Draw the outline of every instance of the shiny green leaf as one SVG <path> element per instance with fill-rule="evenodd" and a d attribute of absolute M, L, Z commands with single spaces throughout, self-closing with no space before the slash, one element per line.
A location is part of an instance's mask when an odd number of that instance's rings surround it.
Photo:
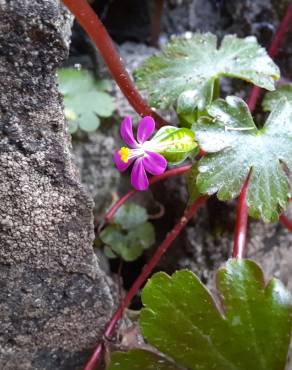
<path fill-rule="evenodd" d="M 142 300 L 145 307 L 141 313 L 140 324 L 145 340 L 160 352 L 153 354 L 144 350 L 136 350 L 125 353 L 114 353 L 109 370 L 152 370 L 156 369 L 173 370 L 284 370 L 290 340 L 292 325 L 292 298 L 290 294 L 279 280 L 273 278 L 266 286 L 261 268 L 254 261 L 233 259 L 227 262 L 226 266 L 217 272 L 217 285 L 218 293 L 221 302 L 216 301 L 210 293 L 193 273 L 188 271 L 181 271 L 174 273 L 171 277 L 164 273 L 155 274 L 147 283 L 142 294 Z"/>
<path fill-rule="evenodd" d="M 230 97 L 225 100 L 216 100 L 207 111 L 214 119 L 202 119 L 197 123 L 193 125 L 197 140 L 200 146 L 207 154 L 199 161 L 197 181 L 196 183 L 200 192 L 210 194 L 217 193 L 219 200 L 227 200 L 237 197 L 250 170 L 252 170 L 248 189 L 247 200 L 250 215 L 257 218 L 261 217 L 266 222 L 277 220 L 280 212 L 286 207 L 290 194 L 290 188 L 288 180 L 283 168 L 283 163 L 292 171 L 292 104 L 285 99 L 281 100 L 271 113 L 262 129 L 257 129 L 253 121 L 246 105 L 240 98 Z"/>
<path fill-rule="evenodd" d="M 266 93 L 262 103 L 263 109 L 266 111 L 272 111 L 275 107 L 280 99 L 284 97 L 287 98 L 288 101 L 292 103 L 292 84 L 286 84 L 281 86 L 275 90 L 276 91 Z"/>
<path fill-rule="evenodd" d="M 160 54 L 150 57 L 135 73 L 136 80 L 139 87 L 149 93 L 150 103 L 156 107 L 166 108 L 172 105 L 176 105 L 178 99 L 178 109 L 185 114 L 193 112 L 196 107 L 202 112 L 211 102 L 213 95 L 215 81 L 221 77 L 233 77 L 245 80 L 268 90 L 274 90 L 274 81 L 279 78 L 279 70 L 267 53 L 257 42 L 253 36 L 241 39 L 233 35 L 224 36 L 221 46 L 217 49 L 217 37 L 209 33 L 203 34 L 199 33 L 193 34 L 187 33 L 184 37 L 173 37 Z M 187 93 L 188 103 L 182 102 L 186 97 Z"/>

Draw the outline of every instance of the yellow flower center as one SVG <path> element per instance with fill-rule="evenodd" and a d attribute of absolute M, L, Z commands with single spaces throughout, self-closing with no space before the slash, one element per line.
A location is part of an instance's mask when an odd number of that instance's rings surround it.
<path fill-rule="evenodd" d="M 121 159 L 124 163 L 128 163 L 130 153 L 130 149 L 126 147 L 121 147 L 121 148 L 118 153 L 119 153 Z"/>

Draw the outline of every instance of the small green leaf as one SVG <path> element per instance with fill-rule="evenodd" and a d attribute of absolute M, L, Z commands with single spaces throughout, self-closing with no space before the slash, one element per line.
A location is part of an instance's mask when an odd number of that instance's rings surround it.
<path fill-rule="evenodd" d="M 274 80 L 279 79 L 279 70 L 267 53 L 257 42 L 253 36 L 242 39 L 232 35 L 225 36 L 219 49 L 217 46 L 217 37 L 209 33 L 203 34 L 197 33 L 192 35 L 188 34 L 184 36 L 172 38 L 160 54 L 150 57 L 135 73 L 138 86 L 149 93 L 151 104 L 156 107 L 166 108 L 177 103 L 179 97 L 179 110 L 191 114 L 196 107 L 202 111 L 211 103 L 215 81 L 221 77 L 233 77 L 245 80 L 268 90 L 274 90 Z M 182 100 L 186 91 L 190 99 L 186 104 L 182 104 Z"/>
<path fill-rule="evenodd" d="M 197 181 L 198 190 L 202 193 L 213 194 L 217 192 L 218 199 L 223 200 L 233 199 L 238 196 L 249 171 L 252 170 L 248 187 L 247 202 L 250 215 L 257 218 L 262 217 L 265 222 L 269 222 L 277 220 L 280 212 L 286 207 L 290 196 L 290 189 L 288 179 L 282 167 L 282 162 L 292 171 L 292 105 L 285 98 L 280 101 L 268 118 L 263 129 L 257 129 L 245 103 L 238 97 L 230 97 L 225 100 L 216 100 L 207 111 L 214 119 L 202 119 L 197 123 L 193 125 L 197 140 L 200 146 L 207 154 L 199 161 Z"/>
<path fill-rule="evenodd" d="M 73 68 L 62 68 L 58 70 L 58 75 L 59 89 L 60 93 L 64 96 L 82 92 L 86 92 L 94 88 L 94 80 L 90 74 L 87 70 L 80 70 Z"/>
<path fill-rule="evenodd" d="M 262 103 L 263 109 L 266 111 L 272 111 L 275 107 L 280 99 L 284 97 L 287 98 L 288 101 L 292 103 L 292 84 L 281 85 L 276 91 L 266 93 Z"/>
<path fill-rule="evenodd" d="M 146 212 L 145 208 L 133 203 L 127 203 L 120 207 L 119 209 L 115 215 L 113 221 L 118 224 L 124 229 L 128 229 L 129 231 L 132 227 L 133 228 L 139 224 L 146 222 L 148 218 L 147 212 Z"/>
<path fill-rule="evenodd" d="M 109 370 L 130 370 L 134 369 L 145 370 L 161 369 L 166 370 L 210 370 L 284 370 L 290 340 L 292 325 L 292 298 L 290 294 L 279 280 L 273 279 L 265 286 L 262 270 L 254 261 L 233 259 L 227 262 L 226 266 L 217 272 L 217 289 L 222 303 L 218 309 L 219 304 L 193 273 L 188 271 L 180 271 L 175 273 L 170 277 L 164 273 L 155 274 L 147 283 L 142 294 L 142 300 L 145 307 L 141 312 L 140 325 L 146 341 L 158 350 L 157 354 L 142 350 L 135 350 L 123 354 L 114 352 Z"/>
<path fill-rule="evenodd" d="M 179 114 L 188 115 L 195 114 L 196 110 L 196 100 L 197 92 L 193 90 L 188 90 L 190 91 L 185 91 L 178 97 L 177 108 L 177 113 Z"/>
<path fill-rule="evenodd" d="M 114 225 L 106 227 L 101 233 L 100 236 L 101 240 L 106 244 L 107 248 L 106 255 L 110 258 L 114 258 L 120 256 L 123 260 L 128 261 L 134 261 L 142 254 L 144 250 L 150 247 L 154 243 L 155 239 L 155 235 L 153 225 L 148 222 L 145 222 L 136 226 L 132 229 L 127 231 L 120 230 Z M 108 250 L 109 248 L 112 252 L 112 255 Z"/>
<path fill-rule="evenodd" d="M 142 207 L 133 203 L 128 203 L 120 207 L 109 226 L 108 226 L 100 233 L 100 237 L 103 243 L 106 245 L 104 251 L 108 258 L 115 258 L 119 256 L 126 261 L 133 261 L 139 257 L 143 252 L 146 249 L 153 245 L 155 241 L 155 233 L 153 225 L 147 221 L 148 217 L 146 210 Z"/>
<path fill-rule="evenodd" d="M 66 68 L 58 70 L 59 86 L 60 92 L 64 95 L 65 115 L 66 118 L 69 122 L 69 131 L 72 133 L 76 131 L 78 126 L 83 130 L 89 132 L 94 131 L 99 127 L 100 121 L 99 117 L 107 117 L 111 116 L 115 108 L 112 97 L 104 91 L 108 89 L 109 85 L 107 81 L 96 81 L 88 71 L 84 70 L 78 70 L 70 68 Z"/>
<path fill-rule="evenodd" d="M 156 149 L 156 151 L 160 152 L 167 160 L 171 164 L 177 164 L 185 160 L 190 154 L 193 150 L 197 148 L 197 144 L 195 140 L 195 136 L 193 131 L 187 128 L 179 128 L 172 126 L 164 126 L 158 131 L 151 141 L 151 145 L 153 145 Z"/>
<path fill-rule="evenodd" d="M 102 80 L 95 81 L 95 84 L 98 89 L 98 90 L 103 91 L 105 91 L 110 92 L 112 89 L 112 82 L 110 80 L 104 79 Z"/>
<path fill-rule="evenodd" d="M 92 132 L 96 130 L 99 127 L 100 121 L 96 114 L 95 113 L 91 111 L 87 111 L 82 114 L 82 120 L 80 120 L 79 125 L 80 128 L 84 131 L 88 132 Z"/>
<path fill-rule="evenodd" d="M 225 127 L 226 130 L 231 129 L 233 130 L 236 129 L 240 131 L 257 129 L 251 114 L 245 102 L 237 97 L 233 96 L 228 96 L 225 100 L 219 99 L 213 104 L 208 108 L 208 112 L 218 123 Z"/>

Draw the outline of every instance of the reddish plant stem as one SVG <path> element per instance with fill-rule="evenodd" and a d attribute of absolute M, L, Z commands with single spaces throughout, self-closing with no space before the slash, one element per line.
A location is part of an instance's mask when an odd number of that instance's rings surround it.
<path fill-rule="evenodd" d="M 232 257 L 235 258 L 244 258 L 246 253 L 246 244 L 247 232 L 248 212 L 248 208 L 246 200 L 247 198 L 247 194 L 250 176 L 252 172 L 250 172 L 246 179 L 241 191 L 238 201 L 236 217 L 236 223 L 234 235 L 234 241 Z"/>
<path fill-rule="evenodd" d="M 104 334 L 105 337 L 111 337 L 119 320 L 121 319 L 124 311 L 145 281 L 149 276 L 161 258 L 165 253 L 176 238 L 184 228 L 188 222 L 204 204 L 207 200 L 207 196 L 202 196 L 195 201 L 192 205 L 185 210 L 184 215 L 180 219 L 173 229 L 169 232 L 164 240 L 158 248 L 152 257 L 148 264 L 145 265 L 142 271 L 128 292 L 125 298 L 113 316 L 111 320 L 106 327 Z M 84 370 L 92 370 L 96 367 L 100 360 L 103 349 L 103 344 L 99 343 L 93 353 L 86 365 Z"/>
<path fill-rule="evenodd" d="M 280 215 L 279 219 L 281 224 L 285 227 L 290 231 L 292 231 L 292 221 L 287 218 L 287 215 L 286 217 L 283 213 L 282 215 Z"/>
<path fill-rule="evenodd" d="M 183 166 L 171 169 L 167 171 L 160 175 L 151 177 L 148 184 L 152 185 L 156 183 L 166 179 L 170 177 L 180 175 L 185 173 L 192 168 L 192 164 L 188 164 Z M 114 215 L 121 206 L 129 199 L 135 195 L 138 191 L 139 190 L 132 189 L 117 201 L 109 210 L 106 214 L 104 218 L 104 224 L 108 223 L 113 217 Z"/>
<path fill-rule="evenodd" d="M 292 21 L 292 4 L 291 2 L 287 9 L 285 15 L 277 29 L 275 36 L 274 36 L 269 49 L 268 52 L 271 58 L 275 58 L 278 53 L 281 46 L 284 40 L 285 36 L 289 29 L 291 25 Z M 254 86 L 251 91 L 248 101 L 248 105 L 250 109 L 250 111 L 254 111 L 256 105 L 261 93 L 261 88 Z"/>
<path fill-rule="evenodd" d="M 150 115 L 154 118 L 158 128 L 168 123 L 164 119 L 150 108 L 143 99 L 137 90 L 124 66 L 118 53 L 108 33 L 95 13 L 86 0 L 63 0 L 64 3 L 74 15 L 78 21 L 93 41 L 99 50 L 109 70 L 123 93 L 129 102 L 139 115 L 144 116 Z"/>

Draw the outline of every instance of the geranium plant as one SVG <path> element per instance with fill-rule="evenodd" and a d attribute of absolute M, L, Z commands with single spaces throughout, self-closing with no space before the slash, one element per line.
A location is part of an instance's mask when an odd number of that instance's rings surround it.
<path fill-rule="evenodd" d="M 252 115 L 259 93 L 259 89 L 253 90 L 248 104 L 238 97 L 232 95 L 220 100 L 220 77 L 239 78 L 272 92 L 281 73 L 269 54 L 274 56 L 292 19 L 292 5 L 288 10 L 268 54 L 253 37 L 239 38 L 233 35 L 225 36 L 219 46 L 215 35 L 196 33 L 173 38 L 160 53 L 148 59 L 135 73 L 137 85 L 148 93 L 151 105 L 157 108 L 174 109 L 178 117 L 174 125 L 168 124 L 144 102 L 122 65 L 109 37 L 98 19 L 84 0 L 63 0 L 96 43 L 117 82 L 136 111 L 144 117 L 138 125 L 136 137 L 133 132 L 131 118 L 125 118 L 121 125 L 120 133 L 125 144 L 114 153 L 114 160 L 118 170 L 124 171 L 132 165 L 131 182 L 134 188 L 116 203 L 105 216 L 105 223 L 110 222 L 121 205 L 138 191 L 144 191 L 153 183 L 174 175 L 187 173 L 190 201 L 183 216 L 158 248 L 149 263 L 145 266 L 105 330 L 105 337 L 111 337 L 128 304 L 149 276 L 159 260 L 186 224 L 206 201 L 209 195 L 216 194 L 219 200 L 239 199 L 232 257 L 217 273 L 217 297 L 213 297 L 194 274 L 188 271 L 178 271 L 171 277 L 164 273 L 155 274 L 148 281 L 142 292 L 143 307 L 140 317 L 140 327 L 148 348 L 138 348 L 124 353 L 118 352 L 113 354 L 108 370 L 210 370 L 284 370 L 292 330 L 292 296 L 277 278 L 265 283 L 261 268 L 253 261 L 245 259 L 247 215 L 268 222 L 277 221 L 287 206 L 291 190 L 286 171 L 292 170 L 292 107 L 290 86 L 268 94 L 264 101 L 265 110 L 271 111 L 265 122 L 255 123 Z M 94 369 L 101 358 L 104 346 L 100 342 L 85 367 L 86 370 Z M 167 168 L 184 162 L 189 161 L 179 167 Z"/>

